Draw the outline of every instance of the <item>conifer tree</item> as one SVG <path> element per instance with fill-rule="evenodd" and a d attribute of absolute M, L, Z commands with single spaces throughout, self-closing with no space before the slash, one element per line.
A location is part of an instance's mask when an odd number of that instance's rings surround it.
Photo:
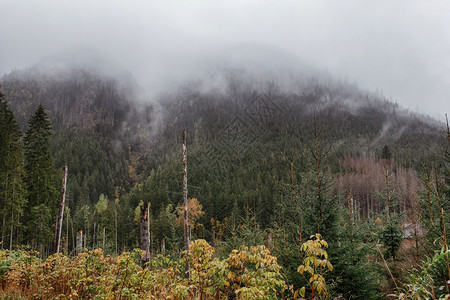
<path fill-rule="evenodd" d="M 0 93 L 0 210 L 2 221 L 2 247 L 8 244 L 11 250 L 15 238 L 18 243 L 18 234 L 21 228 L 20 218 L 23 213 L 23 209 L 26 202 L 23 185 L 23 174 L 24 176 L 23 164 L 22 147 L 20 142 L 21 132 L 12 112 L 2 93 Z M 6 235 L 10 238 L 5 239 Z"/>
<path fill-rule="evenodd" d="M 345 226 L 347 217 L 344 213 L 339 201 L 340 196 L 334 190 L 330 172 L 327 151 L 323 150 L 321 139 L 322 131 L 315 118 L 312 133 L 314 143 L 312 148 L 309 168 L 303 177 L 303 187 L 304 191 L 301 198 L 303 227 L 306 236 L 319 233 L 326 239 L 330 246 L 328 250 L 329 258 L 335 269 L 333 273 L 327 275 L 327 281 L 340 283 L 331 287 L 330 293 L 343 296 L 347 299 L 378 299 L 376 276 L 374 266 L 370 266 L 366 261 L 366 252 L 363 248 L 363 244 L 355 231 L 350 239 L 350 229 Z"/>
<path fill-rule="evenodd" d="M 383 159 L 387 161 L 390 161 L 391 159 L 391 155 L 392 157 L 389 147 L 386 145 L 385 145 L 382 150 L 381 155 L 381 159 Z"/>
<path fill-rule="evenodd" d="M 449 210 L 450 194 L 450 129 L 447 117 L 447 115 L 446 114 L 447 128 L 447 133 L 448 143 L 446 151 L 444 153 L 444 168 L 445 166 L 444 175 L 444 182 L 443 193 L 445 197 L 447 207 L 446 208 L 448 212 Z"/>
<path fill-rule="evenodd" d="M 332 186 L 332 181 L 326 168 L 326 161 L 327 157 L 326 152 L 321 149 L 320 141 L 319 141 L 322 131 L 317 122 L 314 115 L 314 125 L 312 133 L 314 140 L 313 148 L 311 152 L 312 158 L 309 171 L 305 176 L 305 193 L 303 201 L 304 207 L 302 212 L 304 221 L 304 225 L 306 236 L 314 235 L 316 233 L 320 233 L 329 243 L 333 243 L 337 237 L 339 218 L 339 200 L 337 196 L 331 192 Z"/>
<path fill-rule="evenodd" d="M 51 123 L 42 105 L 39 105 L 34 114 L 29 121 L 27 130 L 24 138 L 25 166 L 26 175 L 25 180 L 27 190 L 28 206 L 27 214 L 28 230 L 28 240 L 35 247 L 39 244 L 41 251 L 44 244 L 53 238 L 53 230 L 50 228 L 53 223 L 58 201 L 58 193 L 53 181 L 55 173 L 52 156 L 49 149 L 49 139 L 51 135 Z"/>

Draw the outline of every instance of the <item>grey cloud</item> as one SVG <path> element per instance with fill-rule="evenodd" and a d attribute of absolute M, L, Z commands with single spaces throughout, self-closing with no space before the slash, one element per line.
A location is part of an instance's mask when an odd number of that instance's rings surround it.
<path fill-rule="evenodd" d="M 335 1 L 331 0 L 277 0 L 233 0 L 221 1 L 199 0 L 182 1 L 178 0 L 156 1 L 133 0 L 129 1 L 85 0 L 1 0 L 2 19 L 0 30 L 0 75 L 16 68 L 24 68 L 65 49 L 81 46 L 91 48 L 130 70 L 144 87 L 151 91 L 200 74 L 205 68 L 238 60 L 244 63 L 254 58 L 267 61 L 266 68 L 297 64 L 304 69 L 308 65 L 357 84 L 372 91 L 381 91 L 389 98 L 412 110 L 430 114 L 442 120 L 444 112 L 450 112 L 450 2 L 444 0 L 428 1 L 402 0 L 397 1 L 383 0 L 376 1 L 360 0 Z"/>

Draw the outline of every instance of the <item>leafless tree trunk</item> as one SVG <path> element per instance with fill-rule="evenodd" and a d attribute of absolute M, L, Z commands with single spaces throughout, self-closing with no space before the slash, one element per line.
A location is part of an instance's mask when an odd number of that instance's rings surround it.
<path fill-rule="evenodd" d="M 96 231 L 96 222 L 94 222 L 93 231 L 93 236 L 92 247 L 95 248 Z"/>
<path fill-rule="evenodd" d="M 390 224 L 392 220 L 391 215 L 391 199 L 392 201 L 389 185 L 389 176 L 391 175 L 389 171 L 387 170 L 386 169 L 385 176 L 386 194 L 387 202 L 388 216 L 388 220 L 389 224 Z"/>
<path fill-rule="evenodd" d="M 55 248 L 55 253 L 59 253 L 60 251 L 60 243 L 62 230 L 62 226 L 64 210 L 66 191 L 68 168 L 67 163 L 64 168 L 63 176 L 62 181 L 61 197 L 59 211 L 57 218 L 55 236 L 56 241 Z"/>
<path fill-rule="evenodd" d="M 351 211 L 351 200 L 352 198 L 351 193 L 349 189 L 347 189 L 347 197 L 348 215 L 349 228 L 350 234 L 350 241 L 353 242 L 352 224 L 352 219 L 351 221 L 352 216 Z"/>
<path fill-rule="evenodd" d="M 117 203 L 115 206 L 115 249 L 117 255 L 118 253 L 118 220 Z"/>
<path fill-rule="evenodd" d="M 150 257 L 149 252 L 149 245 L 148 224 L 148 203 L 144 203 L 144 204 L 140 206 L 140 234 L 141 250 L 145 251 L 145 254 L 142 256 L 141 261 L 141 265 L 144 269 L 146 263 L 148 262 Z"/>
<path fill-rule="evenodd" d="M 184 212 L 184 231 L 185 249 L 188 253 L 189 251 L 189 247 L 188 224 L 188 203 L 187 176 L 187 159 L 186 136 L 186 131 L 183 131 L 182 136 L 182 152 L 183 174 L 183 190 Z M 186 271 L 186 275 L 189 268 L 189 266 L 187 262 L 185 267 Z"/>
<path fill-rule="evenodd" d="M 429 209 L 430 217 L 430 226 L 433 227 L 434 227 L 434 218 L 433 213 L 432 200 L 430 184 L 431 179 L 430 172 L 428 168 L 428 163 L 426 159 L 424 161 L 425 182 L 427 189 L 427 196 Z"/>
<path fill-rule="evenodd" d="M 69 211 L 70 210 L 66 209 L 66 236 L 65 249 L 65 253 L 68 254 L 69 237 Z"/>
<path fill-rule="evenodd" d="M 186 131 L 183 131 L 182 138 L 182 151 L 183 173 L 183 190 L 184 212 L 184 230 L 185 250 L 189 252 L 189 247 L 188 226 L 188 203 L 187 192 L 188 194 L 187 187 L 187 158 L 186 137 Z"/>
<path fill-rule="evenodd" d="M 76 239 L 76 254 L 78 254 L 82 253 L 83 249 L 83 233 L 82 229 L 78 229 Z"/>
<path fill-rule="evenodd" d="M 153 234 L 150 230 L 150 239 L 151 251 L 151 255 L 153 256 L 155 252 L 154 251 L 154 243 Z"/>

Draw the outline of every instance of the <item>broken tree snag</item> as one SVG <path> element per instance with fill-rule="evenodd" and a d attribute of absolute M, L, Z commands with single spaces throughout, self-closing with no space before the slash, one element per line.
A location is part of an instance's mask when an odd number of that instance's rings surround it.
<path fill-rule="evenodd" d="M 67 163 L 64 168 L 62 180 L 61 197 L 59 210 L 57 218 L 55 233 L 55 238 L 56 242 L 55 247 L 55 253 L 59 253 L 60 251 L 60 242 L 61 238 L 62 226 L 64 210 L 65 201 L 66 189 L 67 180 L 68 168 Z"/>
<path fill-rule="evenodd" d="M 78 229 L 76 239 L 76 254 L 78 254 L 82 253 L 83 249 L 83 233 L 82 229 Z"/>
<path fill-rule="evenodd" d="M 189 242 L 188 215 L 188 203 L 187 192 L 188 194 L 187 187 L 187 158 L 186 137 L 186 131 L 183 131 L 182 136 L 182 151 L 183 173 L 183 191 L 184 213 L 184 231 L 185 249 L 188 253 L 189 251 Z"/>
<path fill-rule="evenodd" d="M 148 219 L 149 219 L 148 212 L 148 203 L 144 203 L 144 204 L 140 206 L 140 235 L 141 249 L 145 252 L 143 255 L 141 259 L 141 265 L 144 269 L 146 263 L 149 261 L 150 257 L 149 250 Z"/>

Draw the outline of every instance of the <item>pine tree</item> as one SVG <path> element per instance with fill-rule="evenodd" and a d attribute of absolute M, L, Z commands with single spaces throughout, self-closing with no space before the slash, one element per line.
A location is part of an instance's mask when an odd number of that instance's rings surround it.
<path fill-rule="evenodd" d="M 58 193 L 53 182 L 55 175 L 52 156 L 49 149 L 49 139 L 51 135 L 51 123 L 42 105 L 39 105 L 28 123 L 28 129 L 24 137 L 25 167 L 26 174 L 25 181 L 27 190 L 28 204 L 27 218 L 28 224 L 28 241 L 31 242 L 33 247 L 40 246 L 42 252 L 44 244 L 49 242 L 53 236 L 53 231 L 51 227 L 53 223 L 58 201 Z"/>
<path fill-rule="evenodd" d="M 2 247 L 8 244 L 11 250 L 15 238 L 18 243 L 18 237 L 21 227 L 20 218 L 23 213 L 23 209 L 26 202 L 22 180 L 24 175 L 23 164 L 22 147 L 20 142 L 21 132 L 12 112 L 2 93 L 0 93 L 0 210 L 2 221 Z"/>

